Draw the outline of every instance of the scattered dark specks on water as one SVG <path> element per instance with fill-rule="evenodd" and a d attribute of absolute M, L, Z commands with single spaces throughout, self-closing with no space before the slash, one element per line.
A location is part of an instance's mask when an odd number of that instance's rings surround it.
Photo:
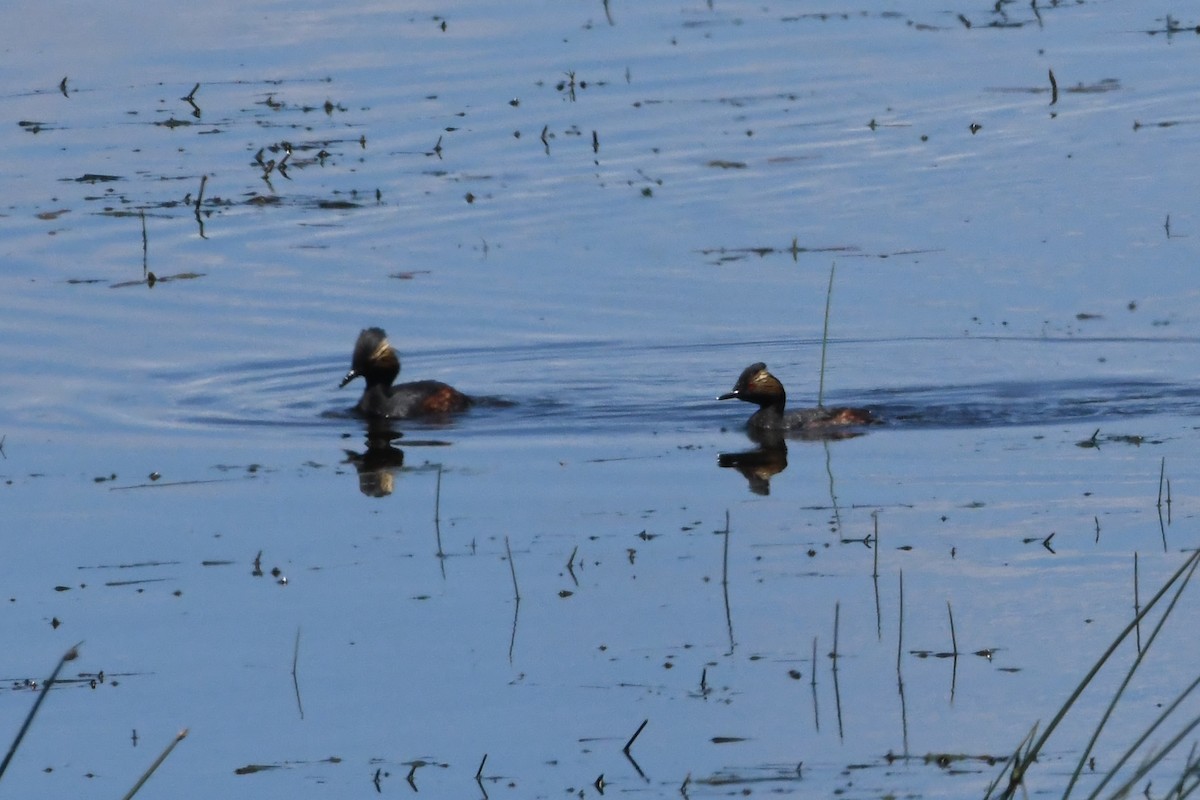
<path fill-rule="evenodd" d="M 1068 93 L 1081 93 L 1085 94 L 1102 93 L 1119 90 L 1121 87 L 1119 80 L 1112 78 L 1107 78 L 1093 84 L 1088 84 L 1078 83 L 1074 86 L 1070 87 L 1065 90 Z"/>
<path fill-rule="evenodd" d="M 1099 434 L 1098 428 L 1090 438 L 1075 443 L 1077 447 L 1088 449 L 1100 449 L 1100 443 L 1124 444 L 1139 447 L 1144 444 L 1158 445 L 1163 443 L 1163 439 L 1151 439 L 1140 435 L 1122 434 L 1109 434 L 1100 439 Z"/>
<path fill-rule="evenodd" d="M 123 180 L 121 176 L 91 173 L 86 173 L 74 179 L 61 179 L 65 181 L 73 181 L 81 183 L 92 183 L 111 182 Z"/>
<path fill-rule="evenodd" d="M 189 272 L 166 276 L 157 276 L 154 272 L 149 272 L 146 278 L 142 280 L 120 282 L 110 285 L 110 288 L 122 288 L 145 285 L 152 288 L 158 283 L 164 283 L 173 281 L 197 279 L 205 276 L 205 273 L 197 273 Z"/>
<path fill-rule="evenodd" d="M 1139 435 L 1111 435 L 1106 437 L 1108 441 L 1116 443 L 1122 443 L 1137 446 L 1144 444 L 1161 444 L 1163 440 L 1149 439 Z"/>
<path fill-rule="evenodd" d="M 235 769 L 235 775 L 247 775 L 270 770 L 279 769 L 279 765 L 268 765 L 251 764 Z"/>

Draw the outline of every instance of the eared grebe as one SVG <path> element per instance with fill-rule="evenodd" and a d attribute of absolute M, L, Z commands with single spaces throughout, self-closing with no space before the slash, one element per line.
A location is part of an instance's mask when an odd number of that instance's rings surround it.
<path fill-rule="evenodd" d="M 403 418 L 446 414 L 464 410 L 471 405 L 472 399 L 447 384 L 432 380 L 413 381 L 392 386 L 400 371 L 399 357 L 381 328 L 373 327 L 361 331 L 354 349 L 351 368 L 339 385 L 339 389 L 360 375 L 367 384 L 354 410 L 364 416 L 375 418 Z"/>
<path fill-rule="evenodd" d="M 747 425 L 751 431 L 810 431 L 828 428 L 873 424 L 878 422 L 867 409 L 846 407 L 827 408 L 822 406 L 785 412 L 786 393 L 780 381 L 768 371 L 764 363 L 757 362 L 744 369 L 732 390 L 720 396 L 717 400 L 738 399 L 761 406 L 748 420 Z"/>

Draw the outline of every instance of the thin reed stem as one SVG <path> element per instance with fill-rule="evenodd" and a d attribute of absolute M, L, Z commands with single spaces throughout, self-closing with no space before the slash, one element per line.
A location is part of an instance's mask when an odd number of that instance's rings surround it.
<path fill-rule="evenodd" d="M 1049 738 L 1099 671 L 1140 621 L 1186 572 L 1187 578 L 1179 588 L 1180 593 L 1187 583 L 1200 561 L 1200 550 L 1192 553 L 1149 601 L 1139 614 L 1123 629 L 1080 682 L 1060 708 L 1037 740 L 1030 744 L 1023 756 L 1018 756 L 1009 767 L 1011 779 L 1000 796 L 1006 798 L 1013 797 L 1023 782 L 1025 773 L 1034 762 Z M 1080 762 L 1086 761 L 1086 751 Z"/>
<path fill-rule="evenodd" d="M 956 636 L 953 615 L 950 601 L 948 599 L 947 603 L 947 607 L 950 629 L 952 640 L 952 652 L 955 657 L 957 657 L 959 653 L 957 646 Z"/>
<path fill-rule="evenodd" d="M 830 655 L 834 662 L 834 668 L 836 671 L 836 660 L 838 657 L 838 647 L 840 620 L 840 601 L 835 602 L 835 614 L 833 638 L 833 649 Z"/>
<path fill-rule="evenodd" d="M 900 570 L 899 577 L 899 612 L 898 635 L 896 667 L 898 675 L 901 670 L 901 660 L 903 644 L 904 616 L 904 595 L 903 572 L 904 571 Z"/>
<path fill-rule="evenodd" d="M 878 567 L 879 538 L 878 509 L 872 513 L 874 525 L 873 560 L 873 569 L 872 578 L 879 578 Z"/>
<path fill-rule="evenodd" d="M 819 385 L 817 403 L 818 408 L 823 407 L 823 396 L 827 346 L 832 292 L 836 267 L 836 261 L 831 264 L 829 281 L 827 291 L 824 320 L 819 377 Z"/>
<path fill-rule="evenodd" d="M 812 656 L 811 660 L 812 666 L 811 684 L 814 689 L 816 685 L 817 667 L 818 637 L 814 636 L 812 643 Z"/>
<path fill-rule="evenodd" d="M 0 765 L 0 778 L 2 778 L 31 724 L 33 720 L 64 665 L 78 657 L 78 648 L 82 642 L 71 648 L 63 655 L 49 678 L 45 681 L 39 694 Z"/>
<path fill-rule="evenodd" d="M 139 209 L 139 214 L 141 222 L 141 227 L 143 251 L 143 276 L 146 277 L 148 270 L 148 240 L 144 209 Z"/>
<path fill-rule="evenodd" d="M 140 789 L 151 776 L 170 754 L 178 743 L 188 736 L 188 729 L 183 729 L 176 736 L 167 746 L 126 795 L 121 800 L 130 800 Z"/>
<path fill-rule="evenodd" d="M 519 603 L 521 598 L 517 581 L 517 577 L 515 571 L 515 566 L 508 537 L 505 535 L 505 541 L 507 557 L 510 565 L 510 570 L 514 588 L 514 594 L 515 600 Z"/>
<path fill-rule="evenodd" d="M 1139 583 L 1138 554 L 1135 550 L 1134 557 L 1134 609 L 1136 618 L 1139 612 Z M 1140 628 L 1140 623 L 1136 628 L 1136 638 L 1137 652 L 1141 654 L 1142 650 Z"/>
<path fill-rule="evenodd" d="M 632 746 L 648 723 L 648 719 L 645 719 L 630 738 L 623 748 L 623 752 L 628 755 Z"/>
<path fill-rule="evenodd" d="M 1188 560 L 1191 564 L 1191 569 L 1180 583 L 1167 607 L 1162 613 L 1146 641 L 1145 647 L 1139 650 L 1120 685 L 1108 705 L 1083 752 L 1064 794 L 1064 800 L 1068 797 L 1082 770 L 1102 730 L 1109 720 L 1125 690 L 1168 619 L 1180 597 L 1190 581 L 1200 561 L 1195 553 Z M 1101 783 L 1100 788 L 1107 783 L 1127 758 L 1131 757 L 1139 745 L 1165 717 L 1161 717 L 1143 736 L 1135 747 L 1129 751 L 1108 774 Z M 1135 623 L 1140 621 L 1142 614 L 1138 614 Z M 1186 691 L 1190 692 L 1196 683 Z"/>

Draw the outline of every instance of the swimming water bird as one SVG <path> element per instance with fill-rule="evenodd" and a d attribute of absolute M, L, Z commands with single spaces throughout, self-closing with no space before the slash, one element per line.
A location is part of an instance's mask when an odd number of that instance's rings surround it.
<path fill-rule="evenodd" d="M 355 408 L 356 413 L 373 418 L 405 418 L 443 415 L 464 410 L 471 406 L 472 399 L 441 381 L 425 380 L 393 384 L 400 371 L 399 356 L 388 340 L 384 329 L 373 327 L 361 331 L 354 348 L 351 368 L 340 383 L 339 389 L 361 375 L 367 385 Z"/>
<path fill-rule="evenodd" d="M 717 400 L 737 399 L 756 404 L 760 407 L 747 421 L 748 428 L 753 432 L 817 431 L 825 429 L 872 424 L 879 422 L 869 410 L 863 408 L 843 407 L 828 408 L 823 406 L 785 411 L 786 394 L 782 383 L 768 371 L 765 363 L 757 362 L 743 370 L 732 390 L 718 397 Z"/>

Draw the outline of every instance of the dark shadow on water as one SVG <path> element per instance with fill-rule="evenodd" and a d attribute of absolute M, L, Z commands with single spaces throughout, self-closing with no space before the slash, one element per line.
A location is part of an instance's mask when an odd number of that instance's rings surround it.
<path fill-rule="evenodd" d="M 870 392 L 858 398 L 882 418 L 885 425 L 908 428 L 982 428 L 1114 420 L 1163 415 L 1200 416 L 1200 386 L 1170 384 L 1166 382 L 1080 379 L 1055 381 L 1009 381 L 966 385 L 920 386 Z"/>

